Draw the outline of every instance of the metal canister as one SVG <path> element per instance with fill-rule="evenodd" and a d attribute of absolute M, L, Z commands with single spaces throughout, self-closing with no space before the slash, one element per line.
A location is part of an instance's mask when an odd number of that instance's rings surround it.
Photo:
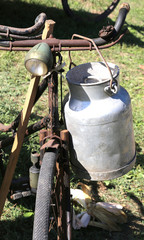
<path fill-rule="evenodd" d="M 113 81 L 111 86 L 108 70 L 103 62 L 92 62 L 76 66 L 68 72 L 66 76 L 69 87 L 69 99 L 65 105 L 64 112 L 65 110 L 65 119 L 67 128 L 70 133 L 71 137 L 70 151 L 71 155 L 71 161 L 72 167 L 78 177 L 95 181 L 98 180 L 106 180 L 119 177 L 125 174 L 133 167 L 136 158 L 133 128 L 131 102 L 130 97 L 127 91 L 119 85 L 119 69 L 117 65 L 110 63 L 108 65 L 111 71 L 113 77 Z"/>

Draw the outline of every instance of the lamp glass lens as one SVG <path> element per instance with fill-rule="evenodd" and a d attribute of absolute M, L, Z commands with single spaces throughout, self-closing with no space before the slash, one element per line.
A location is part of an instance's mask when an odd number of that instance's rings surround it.
<path fill-rule="evenodd" d="M 27 61 L 26 61 L 25 65 L 28 71 L 35 76 L 42 76 L 46 74 L 47 74 L 48 70 L 47 65 L 43 62 L 37 59 L 31 59 Z"/>

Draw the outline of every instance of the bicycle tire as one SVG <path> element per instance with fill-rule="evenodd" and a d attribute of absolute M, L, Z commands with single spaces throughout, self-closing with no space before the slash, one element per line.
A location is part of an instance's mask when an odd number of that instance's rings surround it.
<path fill-rule="evenodd" d="M 93 14 L 93 18 L 94 22 L 97 22 L 105 19 L 109 14 L 113 12 L 113 11 L 116 7 L 120 1 L 121 0 L 113 0 L 107 7 L 107 8 L 98 14 L 99 13 Z M 68 0 L 61 0 L 63 7 L 64 10 L 67 15 L 75 20 L 79 20 L 78 21 L 82 20 L 82 18 L 76 15 L 69 5 Z"/>
<path fill-rule="evenodd" d="M 67 231 L 69 231 L 71 223 L 69 217 L 67 219 L 67 214 L 66 205 L 70 204 L 70 194 L 68 194 L 67 190 L 64 185 L 64 174 L 56 173 L 57 172 L 61 172 L 57 168 L 59 157 L 60 155 L 58 151 L 51 150 L 45 153 L 43 158 L 39 176 L 37 192 L 36 199 L 35 211 L 33 231 L 33 240 L 40 240 L 57 239 L 57 234 L 59 237 L 59 239 L 71 239 L 71 233 Z M 51 230 L 50 221 L 50 214 L 54 209 L 54 214 L 55 230 L 51 235 L 50 228 Z M 51 206 L 52 190 L 55 191 L 54 197 L 54 201 L 56 206 Z M 57 175 L 57 181 L 55 184 L 54 181 L 55 175 Z M 65 171 L 65 166 L 63 166 L 61 171 Z"/>
<path fill-rule="evenodd" d="M 40 172 L 38 184 L 36 199 L 35 214 L 34 220 L 33 235 L 33 240 L 46 240 L 48 239 L 49 227 L 49 216 L 51 200 L 51 194 L 53 182 L 54 175 L 56 162 L 58 155 L 58 153 L 56 152 L 46 152 L 44 155 Z"/>

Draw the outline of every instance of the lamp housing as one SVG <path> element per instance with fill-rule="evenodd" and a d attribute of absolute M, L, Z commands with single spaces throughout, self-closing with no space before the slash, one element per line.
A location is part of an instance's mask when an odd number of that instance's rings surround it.
<path fill-rule="evenodd" d="M 34 76 L 43 76 L 47 74 L 52 68 L 53 64 L 53 56 L 50 48 L 49 45 L 43 42 L 34 46 L 27 54 L 25 58 L 25 66 L 28 71 Z"/>

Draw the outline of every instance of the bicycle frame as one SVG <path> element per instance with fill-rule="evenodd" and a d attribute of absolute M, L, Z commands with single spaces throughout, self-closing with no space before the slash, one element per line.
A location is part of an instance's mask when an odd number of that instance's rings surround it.
<path fill-rule="evenodd" d="M 58 204 L 60 209 L 59 208 L 58 224 L 57 229 L 58 227 L 58 238 L 56 239 L 67 239 L 71 240 L 71 223 L 70 190 L 69 167 L 68 152 L 67 154 L 68 148 L 69 137 L 67 131 L 60 131 L 60 121 L 58 109 L 58 74 L 57 72 L 53 72 L 49 78 L 48 81 L 48 91 L 49 113 L 49 122 L 47 128 L 49 129 L 40 132 L 40 143 L 41 147 L 40 154 L 40 161 L 42 161 L 45 150 L 49 148 L 55 149 L 60 148 L 61 161 L 56 163 L 57 173 L 57 179 L 58 183 L 55 185 L 60 184 L 59 179 L 64 182 L 63 186 L 60 186 L 60 191 L 58 194 L 57 189 L 55 189 L 55 193 Z M 54 64 L 56 64 L 56 60 L 57 56 L 61 62 L 61 55 L 58 53 L 53 53 L 54 60 Z M 64 193 L 65 194 L 65 198 L 64 202 L 62 201 L 63 197 Z M 56 195 L 59 194 L 60 196 L 60 198 Z M 62 101 L 61 103 L 61 108 L 62 106 Z M 48 139 L 48 141 L 45 140 Z"/>

